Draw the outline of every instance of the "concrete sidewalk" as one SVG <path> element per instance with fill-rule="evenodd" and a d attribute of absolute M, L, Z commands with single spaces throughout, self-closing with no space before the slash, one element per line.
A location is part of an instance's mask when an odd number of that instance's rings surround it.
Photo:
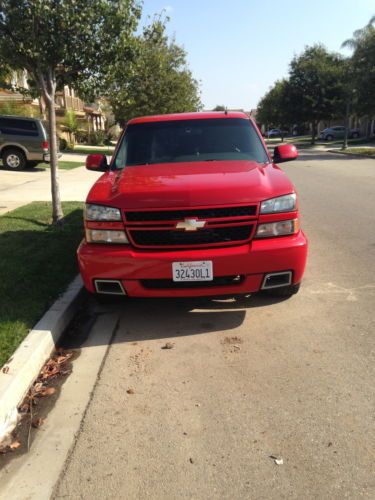
<path fill-rule="evenodd" d="M 40 169 L 36 168 L 28 171 L 10 171 L 0 170 L 0 215 L 33 201 L 51 201 L 51 179 L 49 169 Z M 61 201 L 84 201 L 90 188 L 96 180 L 102 174 L 96 172 L 88 171 L 84 167 L 80 167 L 70 170 L 59 170 Z"/>

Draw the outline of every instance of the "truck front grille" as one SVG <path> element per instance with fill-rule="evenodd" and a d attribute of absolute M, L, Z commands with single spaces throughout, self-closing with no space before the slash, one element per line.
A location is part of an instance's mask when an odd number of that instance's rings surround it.
<path fill-rule="evenodd" d="M 221 243 L 229 243 L 243 241 L 249 239 L 252 231 L 253 225 L 248 225 L 244 226 L 210 228 L 204 229 L 193 232 L 189 232 L 174 230 L 131 230 L 130 233 L 132 239 L 137 246 L 157 247 L 162 246 L 178 246 L 207 245 Z"/>
<path fill-rule="evenodd" d="M 175 248 L 194 248 L 216 246 L 228 246 L 249 242 L 255 229 L 258 207 L 257 205 L 240 206 L 176 209 L 136 211 L 127 210 L 124 214 L 126 228 L 130 241 L 135 247 L 160 249 Z M 188 227 L 176 227 L 180 222 L 184 223 L 189 222 Z M 198 227 L 191 228 L 189 220 L 193 220 L 193 227 L 195 222 Z M 198 223 L 204 221 L 203 227 L 199 227 Z"/>
<path fill-rule="evenodd" d="M 241 217 L 255 216 L 257 212 L 257 205 L 251 205 L 249 206 L 225 207 L 214 208 L 192 209 L 164 210 L 148 211 L 125 211 L 125 217 L 128 222 L 174 221 L 184 220 L 184 218 L 195 217 L 201 219 L 207 219 Z"/>

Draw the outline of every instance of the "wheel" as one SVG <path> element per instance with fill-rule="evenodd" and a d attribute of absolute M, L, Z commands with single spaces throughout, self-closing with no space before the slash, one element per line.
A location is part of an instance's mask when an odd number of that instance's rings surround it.
<path fill-rule="evenodd" d="M 353 134 L 352 132 L 351 138 L 358 138 L 359 137 L 359 133 L 355 132 Z"/>
<path fill-rule="evenodd" d="M 333 135 L 327 135 L 326 138 L 327 141 L 330 141 L 334 139 Z"/>
<path fill-rule="evenodd" d="M 26 157 L 24 153 L 20 149 L 14 148 L 10 148 L 5 151 L 2 155 L 3 166 L 10 170 L 23 170 L 26 166 Z"/>
<path fill-rule="evenodd" d="M 278 297 L 289 297 L 299 292 L 300 287 L 300 283 L 292 285 L 277 288 L 273 288 L 268 290 L 263 290 L 269 295 L 270 295 Z"/>

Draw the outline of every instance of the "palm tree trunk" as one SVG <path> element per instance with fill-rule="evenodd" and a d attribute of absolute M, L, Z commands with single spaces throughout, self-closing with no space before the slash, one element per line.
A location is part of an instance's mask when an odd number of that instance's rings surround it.
<path fill-rule="evenodd" d="M 347 149 L 348 145 L 349 125 L 350 104 L 350 103 L 349 99 L 346 104 L 345 123 L 345 131 L 343 144 L 341 149 L 343 150 Z"/>

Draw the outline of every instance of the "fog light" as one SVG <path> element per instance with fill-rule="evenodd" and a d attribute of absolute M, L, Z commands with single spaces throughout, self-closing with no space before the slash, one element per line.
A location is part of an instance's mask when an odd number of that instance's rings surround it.
<path fill-rule="evenodd" d="M 125 231 L 119 230 L 113 230 L 91 229 L 86 229 L 86 238 L 87 242 L 92 243 L 101 243 L 124 244 L 128 244 L 129 242 L 125 233 Z"/>
<path fill-rule="evenodd" d="M 294 234 L 298 232 L 299 227 L 298 218 L 293 220 L 279 221 L 278 222 L 259 224 L 257 229 L 256 238 L 265 238 L 281 236 Z"/>

